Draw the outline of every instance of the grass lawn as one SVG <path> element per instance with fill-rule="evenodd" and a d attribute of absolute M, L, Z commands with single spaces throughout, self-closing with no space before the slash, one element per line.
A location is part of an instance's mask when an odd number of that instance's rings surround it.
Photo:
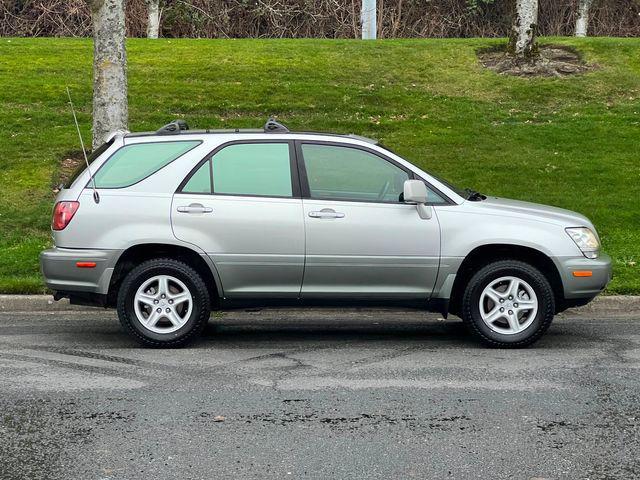
<path fill-rule="evenodd" d="M 479 66 L 475 50 L 501 42 L 488 39 L 383 40 L 378 42 L 315 40 L 129 40 L 130 130 L 152 130 L 177 117 L 185 118 L 192 128 L 261 126 L 269 114 L 275 114 L 293 129 L 327 130 L 373 136 L 420 166 L 465 187 L 473 187 L 481 192 L 565 207 L 588 215 L 598 227 L 605 249 L 614 259 L 615 277 L 608 292 L 640 294 L 640 134 L 640 39 L 552 39 L 541 40 L 577 47 L 587 60 L 600 66 L 596 71 L 572 78 L 523 79 L 499 76 Z M 53 196 L 52 190 L 63 155 L 79 147 L 65 95 L 65 85 L 70 87 L 86 140 L 90 137 L 92 43 L 85 39 L 0 39 L 0 292 L 43 292 L 43 286 L 38 270 L 38 252 L 50 245 L 49 226 Z"/>

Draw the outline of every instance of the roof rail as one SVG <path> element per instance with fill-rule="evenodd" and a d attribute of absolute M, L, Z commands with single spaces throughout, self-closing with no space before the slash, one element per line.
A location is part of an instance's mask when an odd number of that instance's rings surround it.
<path fill-rule="evenodd" d="M 292 133 L 287 126 L 277 121 L 271 116 L 261 129 L 212 129 L 190 131 L 189 133 L 204 134 L 224 134 L 243 133 L 247 134 L 268 133 Z M 139 132 L 135 133 L 125 132 L 121 132 L 126 137 L 141 137 L 159 135 L 176 135 L 184 131 L 190 130 L 186 122 L 181 119 L 176 119 L 154 132 Z M 310 131 L 297 131 L 296 133 L 306 135 L 316 135 L 335 136 L 357 140 L 376 145 L 380 143 L 377 140 L 352 134 L 339 134 L 326 132 Z"/>
<path fill-rule="evenodd" d="M 291 131 L 284 125 L 278 122 L 272 117 L 270 117 L 264 126 L 264 133 L 287 133 Z"/>
<path fill-rule="evenodd" d="M 161 135 L 168 135 L 179 134 L 183 130 L 190 130 L 185 120 L 177 119 L 165 125 L 155 132 L 156 134 Z"/>

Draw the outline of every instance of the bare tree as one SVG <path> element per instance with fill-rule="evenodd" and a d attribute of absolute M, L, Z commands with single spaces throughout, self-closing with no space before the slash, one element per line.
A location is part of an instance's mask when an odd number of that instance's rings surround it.
<path fill-rule="evenodd" d="M 516 10 L 509 42 L 509 51 L 517 60 L 531 60 L 537 56 L 537 48 L 536 37 L 538 17 L 538 0 L 516 0 Z"/>
<path fill-rule="evenodd" d="M 578 16 L 576 20 L 575 29 L 575 37 L 583 37 L 587 36 L 588 27 L 589 19 L 589 11 L 593 3 L 593 0 L 580 0 L 578 7 Z"/>
<path fill-rule="evenodd" d="M 146 0 L 148 13 L 147 32 L 147 37 L 153 39 L 157 39 L 159 35 L 160 21 L 160 0 Z"/>
<path fill-rule="evenodd" d="M 93 29 L 94 44 L 93 81 L 93 149 L 104 142 L 109 133 L 121 129 L 126 129 L 128 121 L 127 82 L 127 64 L 125 44 L 125 25 L 124 0 L 90 0 Z"/>

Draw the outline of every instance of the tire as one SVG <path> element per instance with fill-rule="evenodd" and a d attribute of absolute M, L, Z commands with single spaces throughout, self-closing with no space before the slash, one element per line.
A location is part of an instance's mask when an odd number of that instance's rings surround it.
<path fill-rule="evenodd" d="M 538 340 L 549 327 L 554 317 L 555 307 L 554 293 L 548 280 L 538 269 L 523 261 L 504 259 L 487 264 L 471 277 L 465 289 L 462 300 L 462 319 L 474 336 L 487 346 L 497 348 L 519 348 L 529 346 Z M 518 289 L 518 294 L 514 297 L 514 289 Z"/>
<path fill-rule="evenodd" d="M 183 346 L 198 336 L 206 325 L 210 316 L 210 300 L 208 290 L 202 278 L 194 269 L 184 262 L 167 258 L 161 258 L 145 261 L 130 271 L 120 286 L 117 301 L 117 310 L 119 319 L 125 330 L 144 346 L 169 348 Z"/>

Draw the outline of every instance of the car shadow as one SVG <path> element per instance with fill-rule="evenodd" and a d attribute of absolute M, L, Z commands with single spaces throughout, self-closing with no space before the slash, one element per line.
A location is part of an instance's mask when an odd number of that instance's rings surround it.
<path fill-rule="evenodd" d="M 353 343 L 378 345 L 383 344 L 413 344 L 418 343 L 424 348 L 434 347 L 487 348 L 473 337 L 461 320 L 454 317 L 448 320 L 404 321 L 396 320 L 378 320 L 374 322 L 361 319 L 321 320 L 295 320 L 289 319 L 282 321 L 252 319 L 239 322 L 212 318 L 194 345 L 207 348 L 216 345 L 232 345 L 237 348 L 250 347 L 255 344 L 288 345 L 307 345 L 329 342 L 336 344 L 346 344 Z M 600 340 L 598 336 L 590 337 L 563 322 L 559 325 L 553 324 L 541 339 L 529 348 L 534 349 L 577 348 Z"/>
<path fill-rule="evenodd" d="M 233 323 L 211 320 L 205 329 L 199 342 L 202 346 L 217 343 L 230 343 L 238 345 L 256 343 L 286 343 L 307 344 L 317 342 L 347 343 L 356 341 L 360 343 L 412 343 L 416 342 L 437 344 L 450 343 L 466 347 L 477 344 L 469 334 L 463 323 L 459 321 L 436 321 L 416 323 L 406 323 L 378 321 L 374 323 L 358 321 L 320 322 L 306 322 L 294 323 L 290 321 L 278 323 L 259 321 L 248 323 Z"/>

